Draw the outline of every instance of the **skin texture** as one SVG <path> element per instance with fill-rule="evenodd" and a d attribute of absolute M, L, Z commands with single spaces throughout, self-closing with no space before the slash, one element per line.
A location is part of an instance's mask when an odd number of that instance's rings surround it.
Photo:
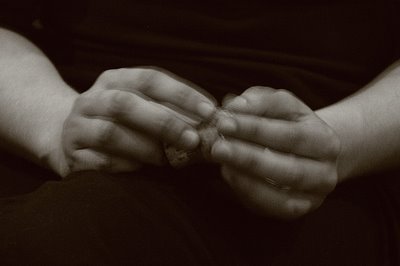
<path fill-rule="evenodd" d="M 160 165 L 165 162 L 162 143 L 167 143 L 183 149 L 195 149 L 199 143 L 199 137 L 197 131 L 188 123 L 177 115 L 176 111 L 166 107 L 165 103 L 202 118 L 206 118 L 214 112 L 215 107 L 209 99 L 191 87 L 166 74 L 168 72 L 151 69 L 135 68 L 137 69 L 122 69 L 110 70 L 103 73 L 89 90 L 78 97 L 75 101 L 71 111 L 64 124 L 62 139 L 62 153 L 61 157 L 66 163 L 66 173 L 89 169 L 104 170 L 114 172 L 131 171 L 136 170 L 142 163 Z"/>
<path fill-rule="evenodd" d="M 200 120 L 212 116 L 215 111 L 215 102 L 194 86 L 166 71 L 154 69 L 122 69 L 106 71 L 85 93 L 79 94 L 63 81 L 57 71 L 45 55 L 27 39 L 7 30 L 0 29 L 0 121 L 0 145 L 6 149 L 51 169 L 60 175 L 65 176 L 74 171 L 95 169 L 116 172 L 135 170 L 146 162 L 157 165 L 164 163 L 161 143 L 165 142 L 186 149 L 193 149 L 198 145 L 199 137 L 190 120 Z M 398 167 L 400 160 L 400 118 L 400 67 L 397 62 L 359 92 L 337 103 L 314 112 L 289 92 L 265 87 L 254 87 L 224 103 L 223 107 L 233 113 L 233 118 L 220 119 L 218 129 L 226 136 L 225 141 L 216 142 L 212 148 L 212 159 L 221 164 L 223 177 L 246 205 L 264 215 L 287 219 L 299 217 L 317 208 L 337 183 L 372 172 Z M 291 188 L 283 191 L 271 184 L 271 180 L 278 185 Z"/>
<path fill-rule="evenodd" d="M 400 61 L 396 61 L 367 85 L 354 94 L 332 105 L 328 106 L 316 111 L 316 114 L 334 129 L 339 136 L 342 148 L 338 160 L 338 173 L 339 183 L 351 178 L 361 177 L 366 174 L 393 169 L 399 169 L 400 161 L 400 140 L 399 136 L 400 128 L 400 121 L 399 117 L 400 109 Z"/>
<path fill-rule="evenodd" d="M 222 164 L 222 174 L 225 180 L 242 200 L 245 204 L 261 213 L 284 218 L 296 218 L 318 207 L 322 202 L 327 194 L 333 190 L 337 182 L 337 175 L 336 162 L 340 149 L 340 140 L 333 130 L 308 107 L 288 91 L 278 90 L 265 87 L 252 87 L 239 96 L 225 104 L 225 108 L 235 114 L 230 117 L 225 116 L 219 120 L 218 128 L 226 138 L 215 143 L 212 149 L 212 155 L 214 160 Z M 277 184 L 288 189 L 278 189 Z"/>
<path fill-rule="evenodd" d="M 164 70 L 150 68 L 109 70 L 100 75 L 94 85 L 81 95 L 77 93 L 63 81 L 47 57 L 29 41 L 11 31 L 0 29 L 0 37 L 2 44 L 0 51 L 0 118 L 2 122 L 0 129 L 1 146 L 8 150 L 51 169 L 63 177 L 74 171 L 83 170 L 100 170 L 118 172 L 135 170 L 144 163 L 159 165 L 164 162 L 161 142 L 166 142 L 188 150 L 198 145 L 199 136 L 187 118 L 205 119 L 214 113 L 214 100 L 194 86 L 189 86 L 183 80 Z"/>
<path fill-rule="evenodd" d="M 264 215 L 290 219 L 299 217 L 317 208 L 323 201 L 325 197 L 335 186 L 336 182 L 343 182 L 351 178 L 361 177 L 366 174 L 391 169 L 398 169 L 400 161 L 400 120 L 398 115 L 400 111 L 400 62 L 395 62 L 361 90 L 337 103 L 313 112 L 290 92 L 263 87 L 250 88 L 240 96 L 232 98 L 224 104 L 226 109 L 236 112 L 235 120 L 222 120 L 219 125 L 221 132 L 231 137 L 227 141 L 216 143 L 213 148 L 214 159 L 222 164 L 222 175 L 244 204 Z M 272 186 L 269 179 L 292 188 L 288 191 L 281 191 Z"/>

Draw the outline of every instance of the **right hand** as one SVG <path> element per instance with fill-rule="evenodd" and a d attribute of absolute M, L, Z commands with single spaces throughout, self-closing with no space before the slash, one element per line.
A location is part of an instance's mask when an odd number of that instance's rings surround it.
<path fill-rule="evenodd" d="M 315 113 L 312 109 L 290 92 L 258 86 L 250 88 L 223 106 L 226 110 L 231 111 L 231 116 L 221 117 L 217 124 L 218 130 L 226 137 L 214 143 L 212 150 L 212 159 L 222 164 L 222 176 L 245 205 L 263 215 L 272 216 L 283 219 L 294 219 L 306 214 L 318 208 L 322 204 L 326 197 L 336 186 L 338 180 L 337 161 L 342 146 L 339 137 L 332 128 Z"/>
<path fill-rule="evenodd" d="M 175 78 L 171 73 L 167 74 L 163 71 L 143 68 L 133 68 L 131 69 L 123 69 L 109 70 L 102 73 L 91 88 L 76 99 L 69 115 L 65 121 L 58 149 L 53 154 L 53 167 L 61 176 L 65 176 L 72 172 L 86 170 L 101 170 L 115 172 L 132 171 L 144 164 L 162 165 L 165 161 L 162 143 L 168 143 L 184 149 L 194 149 L 199 143 L 199 137 L 193 126 L 182 118 L 182 113 L 193 115 L 201 119 L 207 118 L 212 115 L 215 109 L 215 103 L 198 90 Z"/>

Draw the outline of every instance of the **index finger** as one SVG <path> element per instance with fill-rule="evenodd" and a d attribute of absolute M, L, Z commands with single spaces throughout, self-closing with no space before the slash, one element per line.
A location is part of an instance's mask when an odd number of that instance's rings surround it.
<path fill-rule="evenodd" d="M 286 219 L 290 219 L 297 218 L 307 213 L 321 204 L 321 199 L 317 196 L 296 191 L 279 191 L 272 187 L 267 183 L 259 179 L 247 175 L 239 169 L 230 167 L 224 165 L 222 168 L 223 179 L 229 184 L 245 205 L 263 215 Z"/>
<path fill-rule="evenodd" d="M 340 149 L 340 144 L 333 131 L 327 126 L 317 119 L 311 119 L 307 121 L 300 122 L 296 122 L 284 120 L 266 118 L 243 114 L 236 114 L 233 116 L 220 116 L 217 125 L 219 131 L 224 135 L 244 140 L 287 153 L 292 153 L 297 155 L 315 159 L 331 159 L 336 157 Z"/>
<path fill-rule="evenodd" d="M 133 93 L 119 90 L 104 90 L 94 95 L 86 96 L 82 96 L 76 104 L 75 111 L 85 116 L 90 117 L 100 118 L 120 123 L 128 128 L 142 132 L 154 137 L 163 142 L 175 145 L 180 148 L 185 149 L 193 149 L 199 144 L 199 138 L 198 134 L 194 128 L 172 112 L 162 107 L 157 103 L 149 101 Z"/>
<path fill-rule="evenodd" d="M 244 113 L 271 118 L 295 121 L 304 116 L 313 113 L 311 109 L 290 92 L 285 90 L 278 90 L 267 87 L 252 87 L 248 89 L 239 96 L 236 97 L 225 103 L 224 107 L 228 110 L 240 113 Z"/>
<path fill-rule="evenodd" d="M 133 92 L 136 90 L 156 101 L 162 103 L 167 103 L 176 107 L 176 110 L 182 109 L 181 110 L 201 117 L 202 118 L 209 118 L 215 111 L 215 100 L 203 90 L 192 84 L 188 85 L 188 82 L 183 80 L 170 72 L 157 70 L 150 68 L 136 68 L 132 69 L 120 69 L 108 71 L 104 74 L 108 77 L 102 79 L 106 84 L 108 88 L 115 89 L 125 90 Z"/>

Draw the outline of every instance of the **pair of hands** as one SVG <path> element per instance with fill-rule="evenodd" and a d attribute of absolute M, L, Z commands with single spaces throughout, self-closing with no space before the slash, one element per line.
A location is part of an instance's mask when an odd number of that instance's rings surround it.
<path fill-rule="evenodd" d="M 217 124 L 218 130 L 226 137 L 212 145 L 211 159 L 222 164 L 222 176 L 246 205 L 266 215 L 284 218 L 293 218 L 298 217 L 318 207 L 337 182 L 336 162 L 340 146 L 339 140 L 331 128 L 326 124 L 309 108 L 289 92 L 263 87 L 254 87 L 246 90 L 243 94 L 225 102 L 222 106 L 233 113 L 233 117 L 222 117 Z M 70 172 L 93 169 L 117 172 L 135 170 L 143 164 L 162 165 L 165 161 L 162 142 L 168 143 L 184 149 L 194 149 L 199 143 L 199 137 L 194 127 L 197 121 L 208 118 L 215 113 L 215 102 L 201 90 L 180 80 L 170 73 L 151 69 L 120 69 L 105 71 L 90 89 L 78 97 L 64 125 L 58 156 L 59 165 L 56 171 L 65 176 Z"/>

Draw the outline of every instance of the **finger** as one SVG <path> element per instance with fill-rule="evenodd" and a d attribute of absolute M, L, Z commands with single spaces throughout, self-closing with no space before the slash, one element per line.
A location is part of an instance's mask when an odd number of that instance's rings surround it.
<path fill-rule="evenodd" d="M 221 104 L 222 106 L 226 106 L 232 102 L 237 96 L 238 98 L 238 95 L 231 93 L 229 93 L 225 95 L 222 100 Z"/>
<path fill-rule="evenodd" d="M 72 173 L 73 172 L 89 170 L 95 170 L 111 172 L 126 172 L 136 170 L 141 166 L 136 162 L 131 160 L 127 160 L 101 152 L 91 149 L 80 149 L 74 151 L 69 158 L 69 167 Z"/>
<path fill-rule="evenodd" d="M 71 139 L 67 140 L 73 145 L 65 145 L 71 147 L 72 150 L 79 149 L 90 148 L 110 153 L 119 157 L 134 160 L 138 160 L 144 163 L 147 163 L 159 165 L 163 164 L 165 160 L 163 153 L 162 146 L 156 141 L 148 136 L 136 131 L 133 131 L 113 121 L 100 119 L 81 118 L 76 120 L 68 133 L 65 137 Z"/>
<path fill-rule="evenodd" d="M 241 113 L 245 113 L 272 118 L 291 120 L 297 121 L 297 120 L 305 115 L 312 113 L 310 108 L 288 91 L 284 90 L 277 90 L 266 87 L 251 87 L 239 96 L 228 102 L 224 107 L 228 110 Z"/>
<path fill-rule="evenodd" d="M 271 183 L 271 180 L 281 187 L 289 187 L 295 190 L 308 191 L 325 194 L 333 190 L 336 184 L 337 178 L 332 172 L 331 165 L 322 163 L 318 161 L 283 153 L 278 152 L 248 143 L 231 139 L 229 140 L 221 140 L 215 143 L 211 152 L 213 160 L 228 166 L 233 167 L 256 177 L 266 183 Z"/>
<path fill-rule="evenodd" d="M 233 116 L 221 116 L 218 121 L 217 126 L 219 131 L 224 135 L 255 143 L 275 150 L 321 160 L 335 158 L 339 152 L 340 146 L 339 140 L 331 128 L 322 123 L 319 119 L 312 119 L 302 122 L 297 122 L 259 117 L 250 115 L 245 115 L 237 114 Z"/>
<path fill-rule="evenodd" d="M 225 180 L 246 206 L 264 215 L 287 219 L 297 218 L 305 214 L 318 207 L 321 203 L 323 199 L 298 192 L 283 192 L 279 191 L 258 179 L 250 177 L 239 170 L 235 168 L 224 166 L 222 169 L 222 174 Z"/>
<path fill-rule="evenodd" d="M 105 171 L 113 173 L 124 172 L 128 172 L 137 170 L 141 168 L 142 164 L 135 160 L 130 160 L 124 157 L 120 157 L 114 154 L 110 154 L 110 157 L 109 166 Z"/>
<path fill-rule="evenodd" d="M 215 112 L 215 102 L 212 98 L 205 96 L 205 92 L 196 87 L 193 84 L 189 85 L 181 79 L 169 72 L 148 68 L 136 68 L 132 69 L 119 69 L 106 71 L 99 80 L 103 83 L 110 89 L 119 89 L 131 91 L 139 91 L 149 97 L 159 102 L 164 102 L 169 103 L 189 112 L 196 114 L 203 118 L 208 118 Z"/>
<path fill-rule="evenodd" d="M 196 130 L 193 127 L 158 104 L 144 99 L 134 94 L 125 91 L 113 90 L 106 90 L 98 93 L 94 96 L 86 96 L 85 99 L 80 99 L 77 104 L 76 111 L 91 117 L 105 117 L 108 119 L 115 120 L 134 131 L 139 130 L 159 140 L 176 146 L 183 149 L 194 149 L 199 143 L 199 137 Z"/>

